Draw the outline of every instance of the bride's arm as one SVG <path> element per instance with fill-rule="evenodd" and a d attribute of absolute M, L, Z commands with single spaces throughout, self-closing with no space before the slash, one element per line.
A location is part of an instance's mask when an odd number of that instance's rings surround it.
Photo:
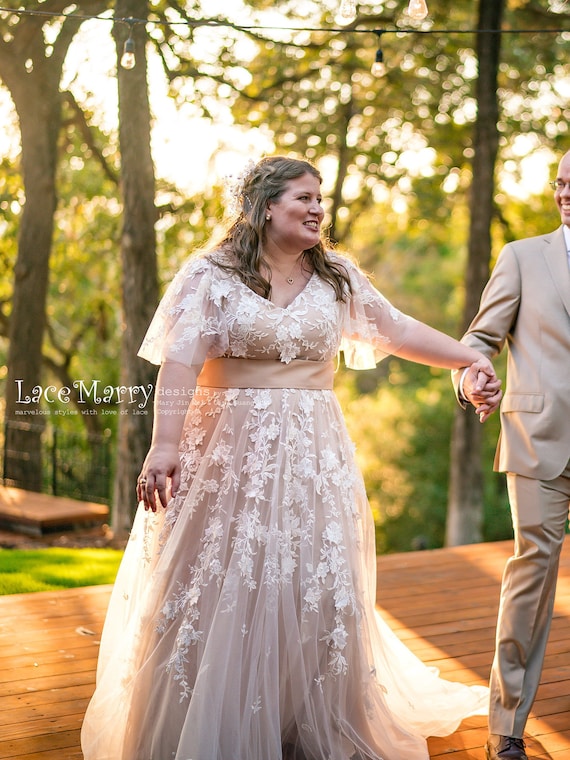
<path fill-rule="evenodd" d="M 191 367 L 167 360 L 160 367 L 155 391 L 153 431 L 150 449 L 145 459 L 139 478 L 137 488 L 138 499 L 144 501 L 145 509 L 157 510 L 156 493 L 160 503 L 165 509 L 168 501 L 167 485 L 170 480 L 170 493 L 174 497 L 179 487 L 181 468 L 179 450 L 179 445 L 188 405 L 194 391 L 200 367 Z"/>
<path fill-rule="evenodd" d="M 485 367 L 489 377 L 496 377 L 491 361 L 480 352 L 431 327 L 424 323 L 414 320 L 409 326 L 404 343 L 392 352 L 397 356 L 414 362 L 447 369 L 456 369 L 470 365 L 475 362 L 481 362 L 481 367 Z"/>
<path fill-rule="evenodd" d="M 483 422 L 497 407 L 501 397 L 500 382 L 496 377 L 491 361 L 482 353 L 459 342 L 437 330 L 400 312 L 377 290 L 363 273 L 349 263 L 347 267 L 351 275 L 352 293 L 344 311 L 345 319 L 343 326 L 343 349 L 347 366 L 362 369 L 369 368 L 386 356 L 391 354 L 415 362 L 447 369 L 470 368 L 467 375 L 473 394 L 472 400 Z"/>
<path fill-rule="evenodd" d="M 502 396 L 501 382 L 496 375 L 491 361 L 482 353 L 419 321 L 414 321 L 410 326 L 405 342 L 393 353 L 398 356 L 419 363 L 450 369 L 458 369 L 469 368 L 465 375 L 470 389 L 470 398 L 482 422 L 497 409 Z"/>

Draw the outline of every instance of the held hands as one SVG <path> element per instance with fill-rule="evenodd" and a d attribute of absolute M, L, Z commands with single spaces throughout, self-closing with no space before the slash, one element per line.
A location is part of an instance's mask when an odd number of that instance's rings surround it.
<path fill-rule="evenodd" d="M 474 406 L 482 424 L 498 408 L 502 397 L 501 380 L 497 377 L 490 361 L 483 357 L 470 365 L 464 376 L 462 390 L 463 396 Z"/>
<path fill-rule="evenodd" d="M 137 482 L 137 498 L 144 503 L 144 509 L 156 512 L 159 503 L 166 509 L 169 498 L 175 496 L 180 483 L 181 464 L 177 445 L 164 444 L 158 445 L 154 444 L 149 450 Z M 170 480 L 170 489 L 166 488 Z M 156 498 L 158 492 L 158 502 Z"/>

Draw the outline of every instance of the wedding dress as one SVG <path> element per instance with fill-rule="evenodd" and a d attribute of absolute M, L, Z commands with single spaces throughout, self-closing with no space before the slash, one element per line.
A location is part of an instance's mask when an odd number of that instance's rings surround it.
<path fill-rule="evenodd" d="M 139 353 L 151 362 L 172 361 L 203 368 L 187 412 L 181 441 L 182 485 L 166 510 L 151 513 L 139 507 L 111 599 L 102 637 L 95 692 L 81 729 L 84 760 L 380 760 L 427 760 L 426 736 L 451 734 L 465 716 L 486 713 L 487 689 L 443 681 L 400 642 L 375 611 L 376 571 L 373 521 L 354 453 L 332 385 L 334 362 L 340 348 L 349 367 L 368 368 L 405 343 L 412 319 L 395 309 L 350 261 L 334 256 L 349 272 L 353 291 L 346 303 L 336 301 L 332 288 L 313 273 L 305 288 L 286 309 L 255 294 L 239 279 L 203 256 L 190 259 L 167 289 Z"/>

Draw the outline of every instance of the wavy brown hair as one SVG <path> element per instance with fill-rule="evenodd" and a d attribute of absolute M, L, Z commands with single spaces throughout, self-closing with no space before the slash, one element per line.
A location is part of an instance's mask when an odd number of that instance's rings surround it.
<path fill-rule="evenodd" d="M 247 286 L 269 300 L 271 293 L 271 282 L 261 274 L 261 265 L 265 262 L 263 254 L 267 204 L 278 201 L 286 189 L 287 183 L 308 173 L 322 182 L 322 177 L 316 168 L 309 161 L 280 156 L 262 158 L 246 175 L 238 192 L 239 213 L 216 247 L 217 251 L 207 257 L 224 270 L 236 273 Z M 322 238 L 317 244 L 304 252 L 304 256 L 314 271 L 334 289 L 337 300 L 344 301 L 351 290 L 349 276 L 342 264 L 331 259 L 326 250 L 325 243 Z"/>

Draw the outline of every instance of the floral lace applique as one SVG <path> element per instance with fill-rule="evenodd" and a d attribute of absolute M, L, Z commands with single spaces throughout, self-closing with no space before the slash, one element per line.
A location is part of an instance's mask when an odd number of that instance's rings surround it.
<path fill-rule="evenodd" d="M 189 682 L 187 670 L 187 655 L 190 647 L 203 639 L 203 631 L 196 627 L 199 620 L 198 604 L 204 587 L 214 578 L 220 584 L 224 573 L 220 560 L 221 539 L 224 533 L 222 522 L 218 517 L 212 517 L 205 531 L 202 542 L 203 549 L 198 558 L 197 563 L 191 570 L 191 582 L 186 586 L 179 585 L 179 593 L 165 602 L 157 629 L 157 633 L 165 633 L 170 622 L 182 615 L 176 638 L 176 645 L 167 664 L 167 671 L 173 673 L 173 679 L 180 684 L 180 702 L 192 695 L 192 686 Z"/>
<path fill-rule="evenodd" d="M 358 613 L 348 556 L 360 538 L 356 501 L 364 496 L 346 433 L 334 414 L 328 425 L 327 440 L 316 440 L 316 416 L 331 399 L 331 391 L 198 388 L 187 414 L 181 445 L 182 483 L 179 492 L 169 505 L 159 540 L 163 550 L 184 509 L 184 520 L 197 520 L 202 538 L 185 574 L 164 605 L 157 629 L 162 634 L 173 624 L 179 626 L 168 669 L 179 684 L 181 699 L 189 698 L 193 687 L 189 674 L 189 649 L 203 639 L 205 622 L 201 621 L 202 594 L 219 589 L 219 610 L 226 615 L 235 614 L 238 594 L 262 594 L 266 611 L 277 607 L 284 586 L 300 582 L 302 626 L 328 609 L 319 636 L 328 648 L 328 675 L 337 676 L 347 671 L 348 620 Z M 225 356 L 272 359 L 287 363 L 295 359 L 330 361 L 338 352 L 343 332 L 357 354 L 361 340 L 382 351 L 392 339 L 400 341 L 404 333 L 397 322 L 407 320 L 385 300 L 356 268 L 346 264 L 354 289 L 346 303 L 338 302 L 331 287 L 314 275 L 288 308 L 280 308 L 251 291 L 237 276 L 226 273 L 205 259 L 188 266 L 169 291 L 145 343 L 149 352 L 159 331 L 160 318 L 169 323 L 167 358 L 193 365 L 208 357 Z M 329 444 L 329 434 L 343 440 L 341 449 Z M 307 552 L 313 553 L 313 562 L 306 562 Z M 246 627 L 240 635 L 250 636 Z"/>

